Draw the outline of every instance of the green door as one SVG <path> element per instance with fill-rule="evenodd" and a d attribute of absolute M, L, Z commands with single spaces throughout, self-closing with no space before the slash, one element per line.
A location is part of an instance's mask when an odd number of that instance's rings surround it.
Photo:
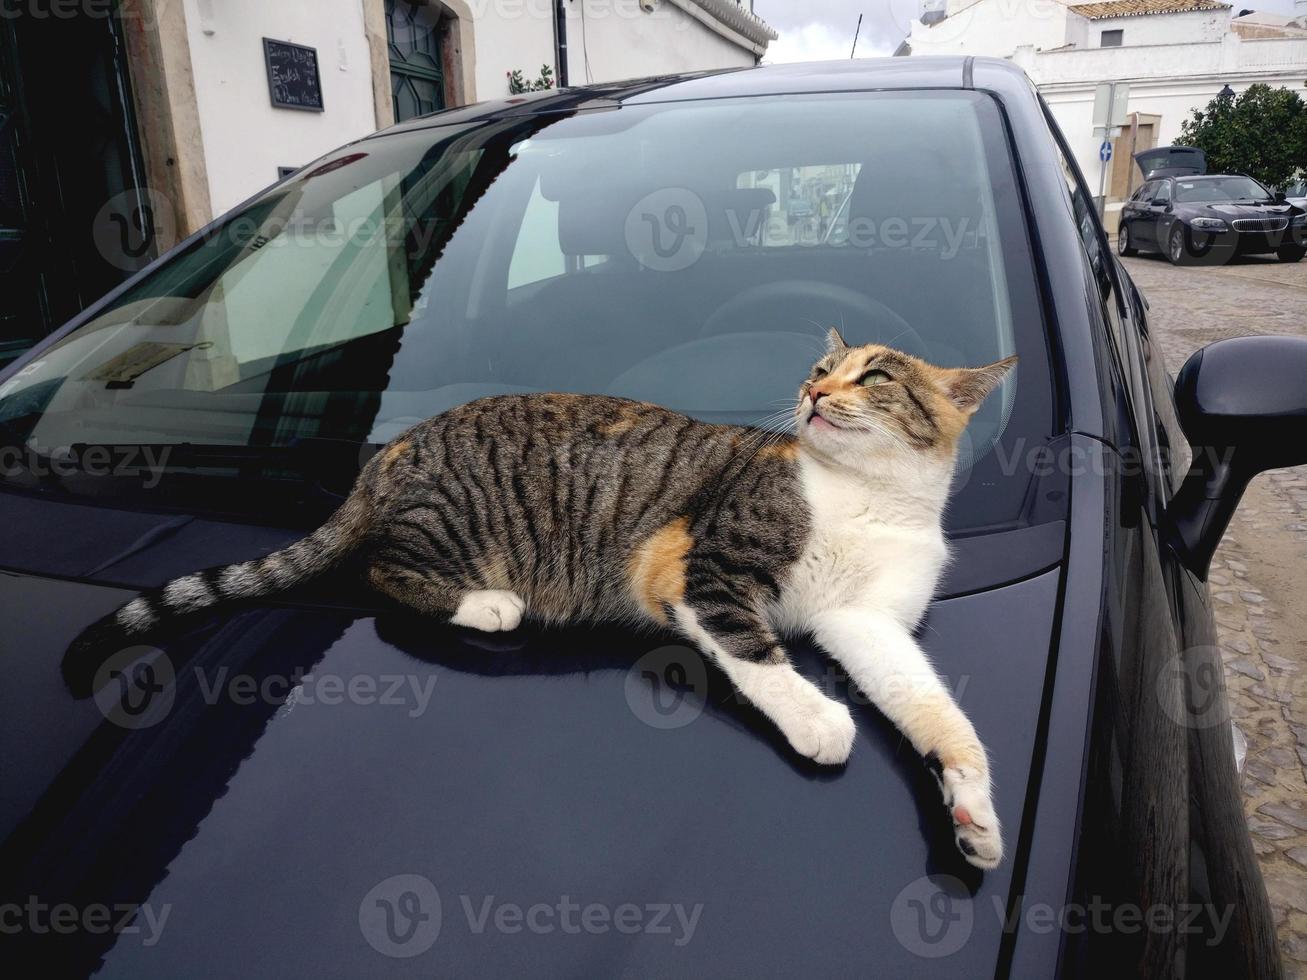
<path fill-rule="evenodd" d="M 0 367 L 27 348 L 48 330 L 50 319 L 46 301 L 45 282 L 35 255 L 39 253 L 39 229 L 32 229 L 31 202 L 20 157 L 21 93 L 16 65 L 16 47 L 13 19 L 0 17 Z"/>
<path fill-rule="evenodd" d="M 20 5 L 0 18 L 0 367 L 123 281 L 154 255 L 153 227 L 146 219 L 143 168 L 137 140 L 121 23 L 101 10 L 65 11 L 69 16 L 51 17 L 36 6 Z"/>
<path fill-rule="evenodd" d="M 397 122 L 432 113 L 445 107 L 441 53 L 441 24 L 439 15 L 433 7 L 404 0 L 385 0 L 394 113 Z"/>

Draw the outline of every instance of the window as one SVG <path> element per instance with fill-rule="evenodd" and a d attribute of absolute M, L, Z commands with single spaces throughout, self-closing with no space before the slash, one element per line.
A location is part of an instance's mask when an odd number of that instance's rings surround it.
<path fill-rule="evenodd" d="M 1117 47 L 1123 45 L 1123 29 L 1117 29 L 1115 30 L 1105 30 L 1101 32 L 1100 39 L 1100 47 Z"/>
<path fill-rule="evenodd" d="M 1157 181 L 1154 191 L 1154 197 L 1158 200 L 1165 203 L 1170 203 L 1172 194 L 1170 182 L 1166 180 Z"/>
<path fill-rule="evenodd" d="M 389 46 L 393 107 L 396 122 L 432 113 L 444 107 L 443 77 L 441 61 L 440 20 L 435 8 L 405 0 L 386 0 L 385 4 Z"/>

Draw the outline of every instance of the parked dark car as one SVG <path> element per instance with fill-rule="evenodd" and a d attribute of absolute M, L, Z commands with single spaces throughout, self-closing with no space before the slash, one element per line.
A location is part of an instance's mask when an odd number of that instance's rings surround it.
<path fill-rule="evenodd" d="M 1204 259 L 1223 262 L 1236 255 L 1275 253 L 1282 262 L 1299 262 L 1307 252 L 1307 211 L 1288 202 L 1283 194 L 1275 194 L 1253 178 L 1243 175 L 1205 175 L 1148 179 L 1124 204 L 1118 231 L 1118 253 L 1131 256 L 1142 250 L 1162 252 L 1174 265 Z"/>
<path fill-rule="evenodd" d="M 1205 572 L 1245 482 L 1259 469 L 1304 462 L 1307 354 L 1296 340 L 1226 341 L 1193 357 L 1175 389 L 1150 334 L 1144 299 L 1115 257 L 1067 146 L 1027 77 L 1004 60 L 916 58 L 776 67 L 575 89 L 451 110 L 349 145 L 243 205 L 70 324 L 0 377 L 0 574 L 2 766 L 0 902 L 7 952 L 53 976 L 584 976 L 1279 977 L 1272 917 L 1244 822 Z M 800 760 L 694 651 L 615 627 L 471 635 L 381 604 L 347 573 L 279 601 L 200 613 L 181 633 L 105 657 L 97 699 L 74 699 L 60 674 L 65 647 L 81 629 L 142 590 L 194 569 L 263 555 L 310 530 L 341 502 L 363 460 L 412 422 L 489 393 L 547 390 L 603 392 L 656 401 L 704 419 L 755 423 L 787 407 L 832 323 L 854 343 L 882 341 L 951 366 L 1020 354 L 1020 376 L 973 421 L 947 521 L 955 558 L 920 636 L 989 748 L 1010 859 L 984 875 L 960 861 L 930 772 L 884 717 L 857 701 L 859 738 L 848 767 L 834 773 Z M 815 244 L 766 212 L 786 171 L 857 172 L 840 240 Z M 806 641 L 793 644 L 796 662 L 838 697 L 857 697 Z"/>

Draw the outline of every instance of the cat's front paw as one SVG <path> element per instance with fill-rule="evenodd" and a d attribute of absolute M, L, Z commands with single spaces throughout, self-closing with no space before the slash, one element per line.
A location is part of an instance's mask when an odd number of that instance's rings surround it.
<path fill-rule="evenodd" d="M 821 695 L 805 703 L 801 711 L 783 730 L 792 747 L 800 754 L 823 765 L 842 765 L 850 756 L 856 734 L 856 727 L 847 706 Z"/>
<path fill-rule="evenodd" d="M 472 591 L 464 597 L 451 620 L 451 624 L 488 632 L 511 631 L 520 626 L 526 606 L 525 601 L 514 592 L 505 590 Z"/>
<path fill-rule="evenodd" d="M 993 806 L 988 776 L 982 771 L 966 766 L 942 768 L 937 777 L 953 826 L 956 845 L 969 863 L 984 870 L 992 870 L 1000 864 L 1003 854 L 1001 827 Z"/>

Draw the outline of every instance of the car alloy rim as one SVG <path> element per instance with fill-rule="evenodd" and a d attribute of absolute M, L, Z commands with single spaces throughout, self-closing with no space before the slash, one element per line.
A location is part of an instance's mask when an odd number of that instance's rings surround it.
<path fill-rule="evenodd" d="M 1123 226 L 1120 231 L 1118 237 L 1118 248 L 1119 252 L 1124 253 L 1128 247 L 1128 226 Z"/>
<path fill-rule="evenodd" d="M 1178 259 L 1183 255 L 1183 243 L 1181 230 L 1178 228 L 1172 232 L 1171 239 L 1171 253 L 1173 258 Z"/>

